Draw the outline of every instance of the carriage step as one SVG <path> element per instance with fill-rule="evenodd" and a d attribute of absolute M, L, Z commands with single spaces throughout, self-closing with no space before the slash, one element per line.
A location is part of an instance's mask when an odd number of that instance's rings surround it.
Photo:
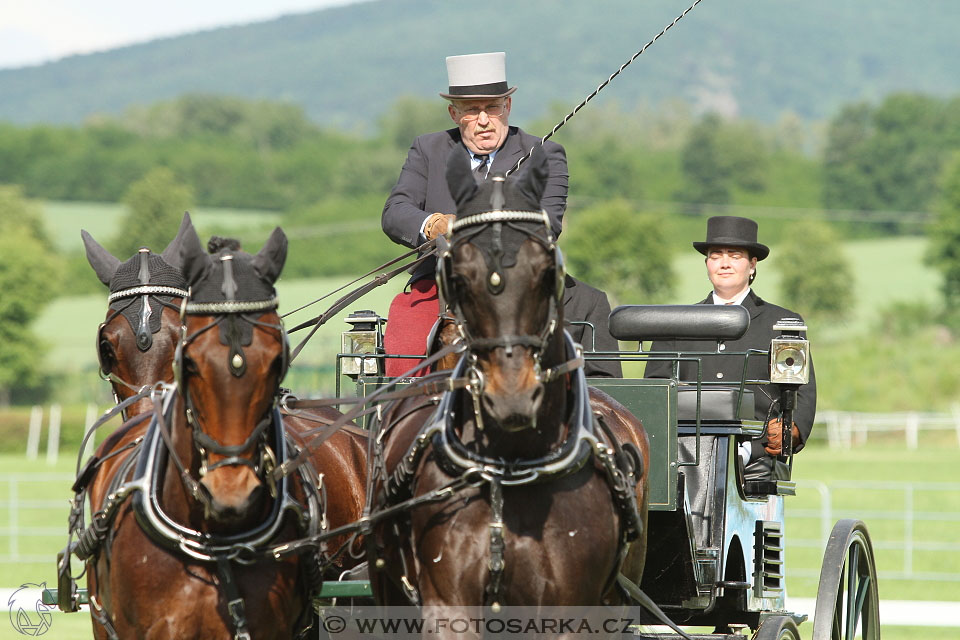
<path fill-rule="evenodd" d="M 359 597 L 372 597 L 372 591 L 368 580 L 348 580 L 346 581 L 332 581 L 323 583 L 318 597 L 323 599 Z M 58 589 L 48 589 L 42 591 L 41 598 L 42 604 L 56 606 L 58 603 Z M 89 604 L 88 590 L 83 588 L 77 590 L 77 604 Z"/>

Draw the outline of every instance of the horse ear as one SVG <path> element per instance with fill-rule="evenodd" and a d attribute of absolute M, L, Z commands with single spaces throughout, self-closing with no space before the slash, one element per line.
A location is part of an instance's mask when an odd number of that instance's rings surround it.
<path fill-rule="evenodd" d="M 543 150 L 542 145 L 536 145 L 528 161 L 524 163 L 527 170 L 520 172 L 516 186 L 519 191 L 536 203 L 540 203 L 544 192 L 549 174 L 549 168 L 546 154 Z"/>
<path fill-rule="evenodd" d="M 112 279 L 121 263 L 120 260 L 115 257 L 107 250 L 103 247 L 85 230 L 81 230 L 81 236 L 85 247 L 87 259 L 101 281 L 104 285 L 109 286 Z"/>
<path fill-rule="evenodd" d="M 205 278 L 213 263 L 212 259 L 205 251 L 195 229 L 189 219 L 186 225 L 182 225 L 182 234 L 178 233 L 180 240 L 179 260 L 181 269 L 187 282 L 192 285 L 201 281 Z"/>
<path fill-rule="evenodd" d="M 177 234 L 173 240 L 168 245 L 161 254 L 161 258 L 169 265 L 180 268 L 180 249 L 184 239 L 188 227 L 192 227 L 192 223 L 189 212 L 185 212 Z"/>
<path fill-rule="evenodd" d="M 285 234 L 280 227 L 276 227 L 263 247 L 253 258 L 253 266 L 260 275 L 272 283 L 276 282 L 283 268 L 287 254 L 288 242 Z"/>
<path fill-rule="evenodd" d="M 477 193 L 478 186 L 470 167 L 469 155 L 456 149 L 450 153 L 447 164 L 446 177 L 449 191 L 459 209 Z"/>

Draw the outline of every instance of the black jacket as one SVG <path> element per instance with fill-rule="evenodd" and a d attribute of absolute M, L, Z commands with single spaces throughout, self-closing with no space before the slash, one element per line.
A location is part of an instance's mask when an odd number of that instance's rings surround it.
<path fill-rule="evenodd" d="M 436 212 L 449 214 L 456 213 L 456 206 L 447 186 L 446 177 L 447 161 L 451 152 L 467 153 L 457 127 L 449 130 L 422 135 L 414 139 L 397 181 L 386 201 L 382 214 L 382 229 L 394 242 L 412 248 L 418 247 L 420 230 L 425 219 Z M 565 152 L 562 146 L 548 140 L 543 147 L 548 159 L 550 174 L 540 203 L 549 216 L 554 235 L 558 238 L 562 227 L 562 218 L 566 205 L 568 174 Z M 490 174 L 505 173 L 539 142 L 539 138 L 514 127 L 509 127 L 507 135 L 490 168 Z M 431 259 L 421 264 L 412 275 L 411 282 L 426 277 L 435 278 L 435 260 Z"/>
<path fill-rule="evenodd" d="M 588 321 L 594 325 L 596 336 L 592 336 L 593 331 L 586 325 L 565 325 L 574 341 L 581 344 L 585 350 L 608 351 L 619 351 L 619 343 L 609 332 L 608 318 L 610 313 L 610 307 L 606 293 L 572 277 L 567 275 L 565 280 L 564 299 L 564 321 Z M 619 361 L 586 360 L 584 371 L 586 376 L 622 377 L 621 365 Z"/>

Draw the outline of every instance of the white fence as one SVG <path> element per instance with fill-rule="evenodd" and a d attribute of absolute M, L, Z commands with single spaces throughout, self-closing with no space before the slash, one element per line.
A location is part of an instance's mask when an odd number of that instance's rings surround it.
<path fill-rule="evenodd" d="M 47 435 L 46 461 L 49 466 L 56 465 L 58 460 L 60 445 L 61 415 L 61 405 L 52 403 L 47 411 L 48 437 Z M 39 449 L 43 426 L 44 408 L 39 405 L 34 405 L 31 410 L 26 448 L 26 459 L 35 461 L 39 455 Z M 93 404 L 88 404 L 85 417 L 85 434 L 98 418 L 97 406 Z M 88 443 L 85 458 L 93 453 L 93 437 Z"/>
<path fill-rule="evenodd" d="M 878 568 L 878 577 L 889 580 L 960 582 L 960 543 L 956 534 L 943 532 L 960 530 L 960 512 L 950 509 L 940 510 L 922 509 L 916 505 L 936 505 L 960 495 L 960 483 L 888 482 L 833 482 L 829 485 L 818 481 L 797 481 L 798 496 L 789 500 L 799 501 L 814 492 L 819 496 L 819 507 L 814 509 L 795 506 L 791 502 L 786 505 L 787 529 L 785 539 L 786 547 L 825 549 L 833 524 L 841 518 L 853 518 L 864 520 L 870 533 Z M 839 493 L 848 506 L 854 497 L 876 496 L 879 491 L 882 499 L 869 501 L 882 503 L 883 508 L 837 507 Z M 819 539 L 801 538 L 795 534 L 801 520 L 819 520 Z M 789 562 L 788 575 L 819 577 L 820 567 L 799 567 Z M 918 561 L 918 556 L 925 556 L 923 562 Z"/>
<path fill-rule="evenodd" d="M 925 431 L 946 431 L 955 433 L 958 446 L 960 446 L 960 404 L 955 404 L 950 413 L 931 413 L 911 412 L 889 413 L 862 413 L 826 410 L 817 412 L 814 427 L 814 434 L 820 428 L 824 428 L 830 447 L 848 449 L 854 446 L 866 444 L 870 434 L 886 434 L 902 432 L 907 448 L 913 450 L 918 449 L 920 432 Z"/>
<path fill-rule="evenodd" d="M 33 562 L 50 563 L 52 568 L 58 550 L 66 543 L 68 499 L 74 478 L 71 474 L 38 472 L 34 473 L 0 473 L 0 538 L 3 542 L 0 548 L 0 564 L 16 564 Z M 40 484 L 45 489 L 52 487 L 61 487 L 63 492 L 42 490 Z M 37 498 L 38 493 L 42 495 L 61 495 L 57 498 Z"/>

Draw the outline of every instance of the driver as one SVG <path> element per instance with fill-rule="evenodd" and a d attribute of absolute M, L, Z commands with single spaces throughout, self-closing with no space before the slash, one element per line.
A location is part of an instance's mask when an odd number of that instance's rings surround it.
<path fill-rule="evenodd" d="M 446 182 L 447 159 L 450 153 L 468 153 L 478 182 L 513 168 L 526 153 L 541 142 L 539 138 L 508 124 L 515 87 L 509 87 L 505 70 L 505 52 L 450 56 L 446 60 L 449 90 L 439 95 L 449 101 L 447 112 L 456 126 L 451 129 L 419 136 L 413 141 L 397 182 L 387 199 L 382 214 L 382 229 L 396 243 L 414 248 L 447 232 L 455 218 L 455 205 Z M 397 295 L 390 306 L 384 344 L 387 354 L 411 354 L 424 352 L 428 335 L 440 312 L 435 279 L 436 262 L 432 258 L 418 265 L 408 283 L 409 289 Z M 564 292 L 564 314 L 566 321 L 590 321 L 595 328 L 595 337 L 586 325 L 566 326 L 574 340 L 589 349 L 595 345 L 597 351 L 618 351 L 618 343 L 609 333 L 607 319 L 610 309 L 607 294 L 567 275 Z M 568 174 L 565 152 L 562 145 L 546 140 L 542 145 L 549 162 L 549 176 L 540 203 L 548 216 L 554 237 L 559 237 L 566 205 Z M 620 363 L 588 360 L 585 366 L 586 376 L 621 377 Z M 386 375 L 395 377 L 412 368 L 418 361 L 410 359 L 387 358 Z"/>

